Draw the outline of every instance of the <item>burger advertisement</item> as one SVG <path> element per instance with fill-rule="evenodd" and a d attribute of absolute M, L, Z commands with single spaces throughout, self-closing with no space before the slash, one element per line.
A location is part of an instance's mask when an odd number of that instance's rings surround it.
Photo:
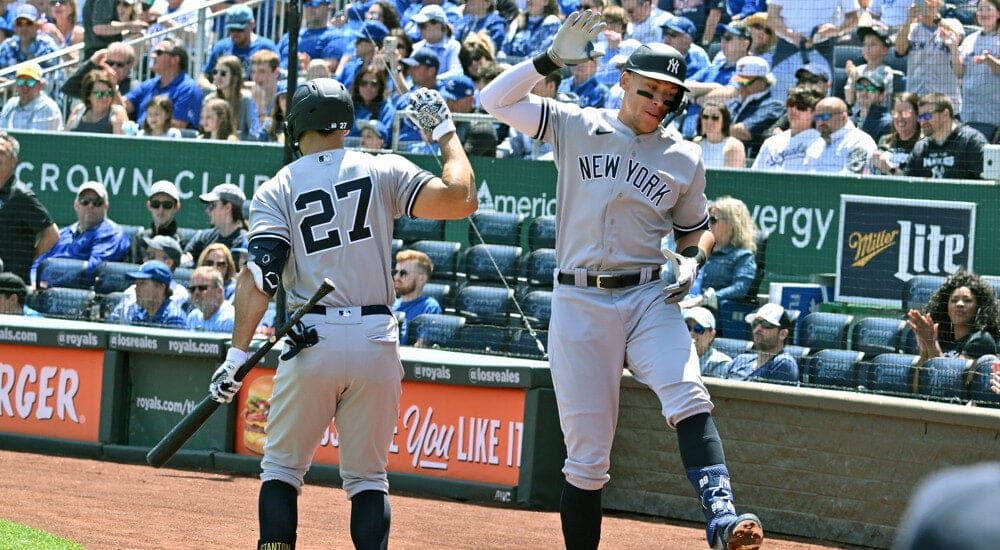
<path fill-rule="evenodd" d="M 273 390 L 273 370 L 265 369 L 253 369 L 245 379 L 243 387 L 239 393 L 240 411 L 237 420 L 237 437 L 236 446 L 238 452 L 248 452 L 262 456 L 267 438 L 266 429 L 270 407 L 270 400 Z"/>

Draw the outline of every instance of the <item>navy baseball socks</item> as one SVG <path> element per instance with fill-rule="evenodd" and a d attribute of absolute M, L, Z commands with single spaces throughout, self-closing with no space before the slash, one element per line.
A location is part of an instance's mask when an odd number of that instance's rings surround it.
<path fill-rule="evenodd" d="M 262 483 L 258 501 L 260 532 L 260 538 L 258 542 L 258 550 L 293 550 L 295 546 L 297 523 L 297 490 L 292 486 L 284 482 L 276 480 L 269 480 Z"/>
<path fill-rule="evenodd" d="M 703 413 L 685 419 L 678 423 L 677 430 L 681 458 L 688 478 L 701 502 L 707 525 L 706 533 L 708 544 L 715 550 L 758 550 L 763 540 L 763 532 L 760 520 L 753 514 L 736 515 L 734 498 L 720 437 L 711 414 Z"/>
<path fill-rule="evenodd" d="M 578 488 L 567 481 L 564 485 L 560 502 L 560 517 L 566 550 L 597 550 L 600 540 L 602 516 L 602 490 L 586 490 Z"/>
<path fill-rule="evenodd" d="M 352 541 L 357 550 L 387 550 L 391 518 L 391 512 L 387 494 L 383 492 L 374 490 L 367 490 L 359 493 L 351 498 L 352 507 L 350 524 Z"/>

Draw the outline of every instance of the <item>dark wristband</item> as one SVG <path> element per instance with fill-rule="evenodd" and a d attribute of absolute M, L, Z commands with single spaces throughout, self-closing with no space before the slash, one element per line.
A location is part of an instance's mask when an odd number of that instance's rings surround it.
<path fill-rule="evenodd" d="M 706 255 L 701 248 L 695 245 L 693 245 L 686 248 L 680 252 L 681 255 L 687 257 L 694 258 L 700 268 L 704 265 L 707 259 Z"/>
<path fill-rule="evenodd" d="M 535 56 L 532 60 L 535 69 L 541 76 L 546 76 L 557 70 L 561 69 L 560 65 L 557 64 L 546 51 Z"/>

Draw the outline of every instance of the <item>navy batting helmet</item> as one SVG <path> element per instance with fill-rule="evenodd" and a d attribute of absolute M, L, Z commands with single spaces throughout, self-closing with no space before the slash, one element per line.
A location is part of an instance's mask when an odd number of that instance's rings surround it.
<path fill-rule="evenodd" d="M 308 81 L 297 88 L 289 104 L 286 120 L 286 136 L 297 150 L 301 134 L 309 130 L 325 131 L 336 130 L 350 130 L 354 123 L 354 108 L 350 93 L 341 82 L 331 78 L 319 78 Z"/>
<path fill-rule="evenodd" d="M 684 84 L 686 76 L 686 65 L 685 56 L 673 47 L 663 43 L 647 43 L 637 48 L 628 58 L 623 69 L 649 78 L 668 82 L 678 85 L 684 92 L 689 91 Z M 680 92 L 674 100 L 671 110 L 676 110 L 681 104 L 684 94 Z"/>

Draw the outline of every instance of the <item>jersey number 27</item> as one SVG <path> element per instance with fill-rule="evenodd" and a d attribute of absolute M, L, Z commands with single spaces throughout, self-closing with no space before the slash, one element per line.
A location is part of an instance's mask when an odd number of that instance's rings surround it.
<path fill-rule="evenodd" d="M 355 242 L 372 238 L 372 233 L 367 224 L 367 214 L 371 198 L 373 186 L 370 177 L 366 177 L 336 184 L 333 188 L 336 198 L 327 189 L 315 189 L 302 194 L 297 197 L 294 204 L 297 212 L 308 210 L 310 204 L 319 204 L 321 211 L 303 217 L 299 224 L 299 227 L 307 254 L 311 254 L 343 245 L 338 228 L 329 229 L 322 238 L 317 238 L 313 230 L 316 226 L 329 224 L 337 214 L 335 201 L 342 200 L 355 193 L 359 194 L 352 228 L 348 233 L 349 242 Z"/>

